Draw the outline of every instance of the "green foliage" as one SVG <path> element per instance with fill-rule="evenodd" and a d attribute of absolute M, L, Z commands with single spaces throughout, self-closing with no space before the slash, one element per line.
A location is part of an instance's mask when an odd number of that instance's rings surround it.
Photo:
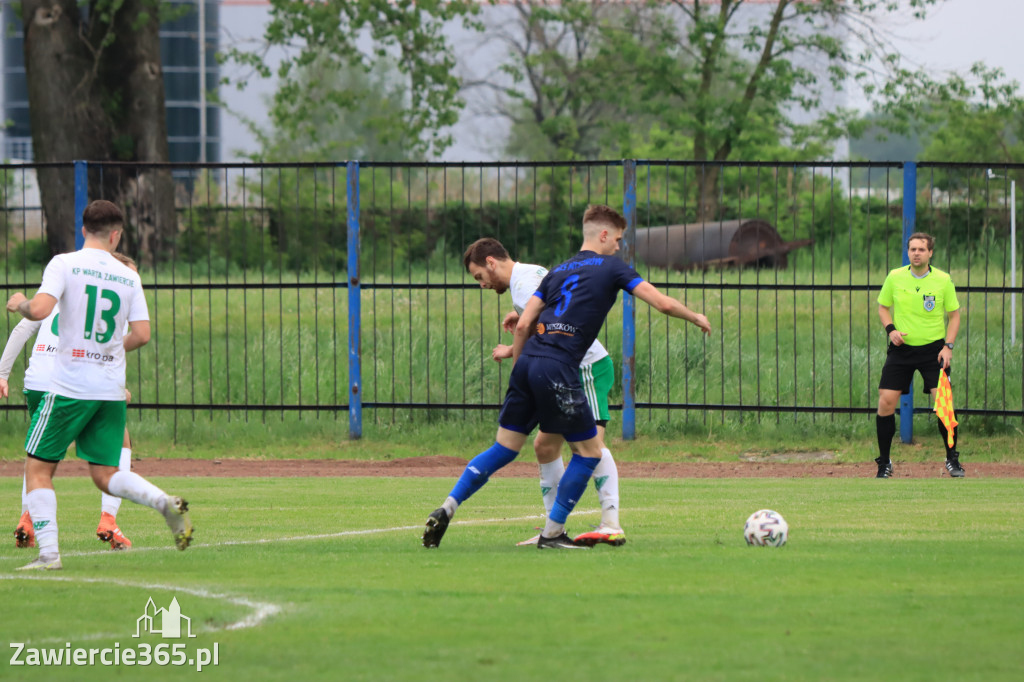
<path fill-rule="evenodd" d="M 517 3 L 520 35 L 505 70 L 514 83 L 505 89 L 506 112 L 518 123 L 513 132 L 513 151 L 539 152 L 538 139 L 547 140 L 549 158 L 578 158 L 599 152 L 628 157 L 641 156 L 635 150 L 652 141 L 627 131 L 630 126 L 645 132 L 654 123 L 691 141 L 689 158 L 704 161 L 739 158 L 812 159 L 828 155 L 832 143 L 857 124 L 851 114 L 824 100 L 830 93 L 843 91 L 853 77 L 867 81 L 873 59 L 885 65 L 883 72 L 908 82 L 920 74 L 902 73 L 874 28 L 897 8 L 892 3 L 872 0 L 804 3 L 790 0 L 753 4 L 728 0 L 718 3 L 640 3 L 614 7 L 603 3 L 569 2 L 552 6 L 541 1 Z M 936 0 L 914 0 L 914 15 L 919 19 Z M 840 29 L 849 40 L 837 38 Z"/>
<path fill-rule="evenodd" d="M 531 2 L 516 3 L 516 20 L 512 26 L 491 27 L 497 35 L 519 34 L 508 38 L 515 44 L 501 70 L 513 81 L 509 86 L 495 87 L 503 112 L 514 122 L 506 150 L 515 157 L 539 160 L 564 160 L 599 157 L 605 149 L 607 140 L 621 133 L 619 127 L 637 120 L 630 108 L 629 81 L 616 78 L 622 71 L 622 59 L 608 48 L 609 34 L 621 29 L 621 19 L 634 10 L 611 3 L 593 3 L 582 0 L 569 0 L 561 3 Z M 616 90 L 608 88 L 610 82 L 616 83 Z"/>
<path fill-rule="evenodd" d="M 190 213 L 188 225 L 179 236 L 175 257 L 178 261 L 193 265 L 206 265 L 211 274 L 225 274 L 229 271 L 240 271 L 248 269 L 264 269 L 276 265 L 276 251 L 269 232 L 263 231 L 259 226 L 261 221 L 249 213 L 216 207 L 198 207 Z M 212 269 L 215 262 L 218 270 Z"/>
<path fill-rule="evenodd" d="M 269 127 L 263 129 L 242 113 L 238 114 L 260 142 L 261 150 L 248 156 L 255 161 L 321 161 L 327 159 L 372 159 L 376 161 L 407 161 L 419 144 L 402 121 L 408 96 L 397 65 L 384 57 L 369 68 L 349 66 L 328 54 L 294 70 L 294 87 L 303 94 L 297 99 L 276 99 L 271 103 Z"/>
<path fill-rule="evenodd" d="M 396 92 L 401 93 L 403 105 L 399 110 L 378 112 L 390 133 L 386 143 L 403 142 L 414 152 L 443 151 L 452 141 L 442 129 L 455 123 L 463 102 L 458 98 L 459 80 L 454 74 L 455 59 L 442 29 L 446 22 L 469 16 L 477 9 L 472 2 L 415 2 L 411 0 L 330 0 L 314 3 L 291 0 L 271 0 L 270 19 L 264 33 L 265 49 L 252 51 L 236 48 L 227 51 L 228 58 L 251 68 L 261 77 L 270 77 L 271 69 L 264 60 L 266 48 L 283 48 L 287 51 L 275 72 L 280 84 L 274 96 L 274 115 L 295 129 L 287 132 L 305 138 L 309 127 L 316 124 L 339 125 L 346 111 L 370 111 L 381 103 L 379 94 L 368 100 L 369 91 L 357 81 L 336 81 L 337 89 L 320 87 L 314 76 L 321 67 L 370 73 L 384 64 L 394 65 L 404 82 Z M 368 35 L 372 41 L 368 50 L 361 45 L 362 38 Z M 247 83 L 243 80 L 235 84 L 242 89 Z"/>
<path fill-rule="evenodd" d="M 863 120 L 829 100 L 855 83 L 883 101 L 906 122 L 912 120 L 915 109 L 907 94 L 931 82 L 922 72 L 905 69 L 879 27 L 901 7 L 887 0 L 745 3 L 734 0 L 712 3 L 548 3 L 538 0 L 515 3 L 518 23 L 500 34 L 514 44 L 503 70 L 512 82 L 498 90 L 502 112 L 514 122 L 508 153 L 533 159 L 620 158 L 684 158 L 710 162 L 761 159 L 805 161 L 830 157 L 835 141 L 864 128 Z M 693 198 L 701 219 L 716 219 L 722 214 L 718 202 L 723 193 L 718 170 L 710 166 Z M 914 18 L 920 20 L 937 0 L 915 0 L 908 6 Z"/>
<path fill-rule="evenodd" d="M 922 154 L 923 158 L 956 162 L 1015 163 L 1024 157 L 1024 97 L 1017 82 L 1003 82 L 1005 75 L 1001 69 L 992 69 L 978 62 L 971 70 L 974 82 L 970 83 L 964 78 L 954 76 L 936 92 L 928 119 L 935 129 Z M 954 172 L 941 172 L 935 181 L 936 188 L 953 191 L 968 189 L 963 181 L 963 176 Z M 1008 174 L 1019 182 L 1024 179 L 1024 173 L 1017 168 Z M 974 190 L 982 190 L 981 183 L 975 183 Z"/>
<path fill-rule="evenodd" d="M 620 203 L 619 190 L 602 169 L 559 167 L 521 169 L 513 188 L 482 171 L 378 166 L 361 171 L 360 236 L 365 266 L 381 269 L 430 266 L 436 259 L 460 261 L 465 245 L 481 236 L 494 236 L 506 242 L 517 258 L 544 263 L 558 262 L 578 246 L 581 216 L 589 203 Z M 638 227 L 758 218 L 774 226 L 785 241 L 809 239 L 828 249 L 829 258 L 862 266 L 903 255 L 899 242 L 902 208 L 902 192 L 883 188 L 887 169 L 872 169 L 872 193 L 853 192 L 847 185 L 846 170 L 758 164 L 719 167 L 719 198 L 716 214 L 703 218 L 699 209 L 704 165 L 650 161 L 638 163 Z M 294 272 L 339 272 L 347 267 L 347 206 L 344 168 L 334 163 L 286 168 L 269 168 L 230 191 L 244 193 L 246 205 L 224 204 L 224 189 L 202 184 L 196 190 L 196 203 L 181 216 L 186 228 L 178 236 L 176 259 L 193 264 L 220 259 L 237 269 L 268 268 Z M 998 187 L 975 181 L 970 195 L 957 196 L 957 201 L 918 199 L 917 227 L 938 237 L 941 249 L 963 254 L 1005 248 L 1009 234 L 1009 215 Z M 666 152 L 676 153 L 688 140 L 654 126 L 651 140 L 664 139 Z M 921 187 L 938 192 L 929 173 L 921 172 Z"/>
<path fill-rule="evenodd" d="M 191 14 L 197 10 L 197 6 L 193 4 L 167 2 L 163 0 L 150 0 L 151 7 L 157 12 L 161 24 L 175 21 Z"/>
<path fill-rule="evenodd" d="M 9 271 L 15 270 L 23 272 L 41 271 L 52 258 L 49 247 L 45 240 L 37 239 L 30 239 L 14 242 L 6 258 L 6 265 Z"/>
<path fill-rule="evenodd" d="M 1005 80 L 1005 72 L 976 62 L 967 75 L 953 74 L 944 83 L 922 78 L 906 83 L 903 90 L 862 120 L 869 138 L 851 146 L 854 154 L 872 160 L 939 160 L 952 163 L 990 163 L 1003 175 L 1021 181 L 1024 177 L 1019 169 L 1000 169 L 998 164 L 1012 164 L 1024 156 L 1024 99 L 1018 82 Z M 931 189 L 952 193 L 975 202 L 985 202 L 991 188 L 987 182 L 971 181 L 971 174 L 963 169 L 938 169 L 930 171 L 928 179 Z M 894 131 L 892 140 L 886 140 L 885 130 Z"/>

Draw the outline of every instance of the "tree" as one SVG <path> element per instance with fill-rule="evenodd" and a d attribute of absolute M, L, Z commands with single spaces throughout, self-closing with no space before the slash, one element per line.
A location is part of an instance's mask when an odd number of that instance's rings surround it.
<path fill-rule="evenodd" d="M 23 0 L 22 11 L 30 121 L 35 158 L 40 164 L 75 160 L 129 162 L 162 162 L 168 159 L 165 99 L 159 46 L 160 0 L 90 0 L 83 12 L 77 0 Z M 176 231 L 173 182 L 167 169 L 140 169 L 112 166 L 89 176 L 89 196 L 106 198 L 120 205 L 126 214 L 126 248 L 135 254 L 145 245 L 147 254 L 156 257 Z M 74 249 L 74 184 L 70 174 L 58 168 L 39 169 L 40 194 L 47 226 L 47 239 L 51 252 L 58 253 Z"/>
<path fill-rule="evenodd" d="M 260 144 L 260 151 L 249 156 L 255 161 L 318 161 L 342 159 L 372 159 L 378 161 L 407 161 L 418 142 L 401 136 L 407 130 L 402 120 L 405 104 L 409 99 L 396 65 L 383 60 L 376 62 L 369 70 L 340 63 L 334 56 L 324 55 L 311 63 L 293 70 L 291 82 L 302 94 L 301 101 L 274 98 L 269 103 L 269 125 L 263 128 L 240 112 L 234 112 L 252 132 Z M 349 93 L 349 98 L 343 105 L 331 97 L 338 92 Z"/>
<path fill-rule="evenodd" d="M 908 9 L 914 19 L 924 18 L 927 7 L 939 0 L 821 0 L 814 2 L 779 0 L 754 6 L 743 0 L 673 0 L 674 9 L 683 19 L 678 35 L 677 64 L 649 70 L 644 82 L 648 92 L 669 92 L 673 95 L 666 123 L 693 134 L 693 159 L 710 163 L 698 178 L 700 214 L 708 219 L 717 213 L 719 163 L 731 159 L 751 125 L 758 118 L 771 120 L 783 138 L 812 158 L 829 149 L 829 143 L 849 131 L 855 115 L 827 98 L 848 90 L 851 83 L 860 84 L 869 95 L 888 92 L 877 83 L 906 82 L 921 78 L 923 74 L 903 69 L 885 22 Z M 671 44 L 672 32 L 663 35 L 663 46 Z"/>
<path fill-rule="evenodd" d="M 971 69 L 969 77 L 955 75 L 929 93 L 922 93 L 923 104 L 920 108 L 929 112 L 922 120 L 923 124 L 934 127 L 934 131 L 924 150 L 923 158 L 955 162 L 1015 163 L 1024 157 L 1024 99 L 1016 81 L 1005 81 L 1005 74 L 1001 69 L 988 67 L 977 62 Z"/>
<path fill-rule="evenodd" d="M 630 116 L 628 81 L 615 77 L 626 70 L 609 48 L 606 32 L 616 30 L 624 16 L 642 10 L 607 0 L 564 0 L 557 4 L 542 0 L 515 0 L 493 10 L 485 30 L 487 41 L 497 40 L 507 49 L 508 57 L 492 73 L 467 75 L 466 90 L 481 89 L 489 93 L 479 113 L 485 116 L 502 118 L 511 123 L 511 133 L 505 152 L 534 160 L 569 160 L 597 157 L 609 138 L 622 130 Z"/>
<path fill-rule="evenodd" d="M 458 97 L 459 81 L 454 73 L 455 59 L 443 31 L 445 23 L 470 16 L 477 7 L 468 0 L 326 0 L 314 3 L 303 0 L 270 0 L 270 20 L 265 30 L 263 47 L 254 51 L 235 48 L 228 51 L 228 58 L 252 68 L 260 77 L 269 77 L 275 73 L 266 62 L 266 56 L 273 48 L 282 48 L 285 54 L 275 72 L 281 83 L 274 95 L 273 110 L 285 114 L 290 126 L 307 126 L 318 118 L 324 125 L 344 125 L 345 113 L 367 107 L 366 92 L 354 81 L 340 84 L 338 89 L 324 89 L 303 75 L 319 67 L 362 69 L 369 74 L 382 64 L 394 64 L 404 80 L 402 90 L 406 96 L 399 109 L 381 112 L 381 118 L 390 118 L 390 125 L 376 128 L 384 145 L 402 141 L 411 151 L 424 154 L 443 151 L 452 141 L 445 128 L 455 123 L 463 101 Z M 318 98 L 308 97 L 310 87 L 317 88 Z M 248 81 L 243 78 L 234 84 L 243 89 Z"/>
<path fill-rule="evenodd" d="M 865 134 L 850 147 L 867 160 L 913 160 L 967 163 L 1012 164 L 1024 156 L 1024 98 L 1019 83 L 1007 79 L 1004 71 L 978 62 L 965 74 L 951 74 L 944 82 L 922 77 L 895 82 L 878 108 L 862 118 Z M 965 190 L 968 179 L 961 171 L 940 170 L 930 175 L 936 187 L 945 190 Z M 1006 169 L 1012 175 L 1020 176 L 1016 170 Z M 975 190 L 980 192 L 981 183 L 975 183 Z"/>
<path fill-rule="evenodd" d="M 674 0 L 622 5 L 611 10 L 616 21 L 596 20 L 581 25 L 580 12 L 548 9 L 542 1 L 513 2 L 532 16 L 512 53 L 510 100 L 529 104 L 523 108 L 541 112 L 543 102 L 565 102 L 564 115 L 585 125 L 588 119 L 578 115 L 612 103 L 612 113 L 624 124 L 646 130 L 653 121 L 678 137 L 692 140 L 691 159 L 708 163 L 696 177 L 698 206 L 704 219 L 716 216 L 721 163 L 735 159 L 740 152 L 766 148 L 781 152 L 779 140 L 787 141 L 791 155 L 812 160 L 830 152 L 832 142 L 852 129 L 858 118 L 838 103 L 838 94 L 858 85 L 869 95 L 882 99 L 896 96 L 891 85 L 927 81 L 920 72 L 903 68 L 886 25 L 893 17 L 908 12 L 912 20 L 922 19 L 928 7 L 942 0 Z M 636 135 L 611 135 L 625 154 L 636 141 Z M 541 36 L 560 36 L 563 42 L 541 41 Z M 554 128 L 570 128 L 569 124 L 559 122 Z M 595 75 L 594 64 L 605 69 Z"/>

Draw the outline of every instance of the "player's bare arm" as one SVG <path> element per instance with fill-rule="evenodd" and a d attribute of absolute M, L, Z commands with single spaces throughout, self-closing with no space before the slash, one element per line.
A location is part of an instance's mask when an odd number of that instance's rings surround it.
<path fill-rule="evenodd" d="M 690 322 L 699 328 L 704 334 L 709 334 L 711 330 L 710 324 L 706 316 L 693 311 L 676 299 L 661 292 L 653 285 L 648 282 L 642 282 L 633 289 L 633 294 L 663 314 Z"/>
<path fill-rule="evenodd" d="M 492 359 L 499 363 L 505 359 L 513 358 L 513 345 L 499 344 L 492 350 Z"/>
<path fill-rule="evenodd" d="M 151 326 L 148 320 L 135 321 L 130 322 L 131 328 L 129 333 L 124 336 L 123 343 L 125 351 L 128 352 L 135 350 L 145 345 L 150 341 L 151 335 Z"/>
<path fill-rule="evenodd" d="M 38 293 L 31 299 L 27 299 L 22 293 L 18 292 L 11 296 L 7 304 L 7 311 L 13 313 L 18 313 L 27 319 L 35 321 L 43 320 L 51 313 L 58 300 L 49 294 Z"/>
<path fill-rule="evenodd" d="M 879 317 L 884 329 L 893 324 L 893 317 L 891 307 L 879 305 Z M 906 333 L 895 329 L 887 333 L 890 342 L 897 346 L 903 345 Z"/>
<path fill-rule="evenodd" d="M 515 336 L 513 346 L 513 363 L 517 360 L 527 340 L 534 334 L 539 317 L 545 306 L 544 302 L 536 296 L 532 296 L 523 312 L 520 316 L 514 332 Z"/>
<path fill-rule="evenodd" d="M 22 320 L 14 327 L 0 356 L 0 398 L 9 398 L 9 390 L 8 379 L 12 368 L 17 358 L 24 348 L 29 338 L 37 333 L 42 325 L 40 321 Z"/>
<path fill-rule="evenodd" d="M 506 344 L 498 344 L 492 351 L 492 359 L 499 363 L 506 359 L 513 358 L 513 346 Z M 519 319 L 519 313 L 513 310 L 504 317 L 502 325 L 504 331 L 514 333 Z"/>
<path fill-rule="evenodd" d="M 952 359 L 953 351 L 947 346 L 954 344 L 960 327 L 960 310 L 958 309 L 948 313 L 945 343 L 937 356 L 940 367 L 946 368 L 950 366 Z"/>

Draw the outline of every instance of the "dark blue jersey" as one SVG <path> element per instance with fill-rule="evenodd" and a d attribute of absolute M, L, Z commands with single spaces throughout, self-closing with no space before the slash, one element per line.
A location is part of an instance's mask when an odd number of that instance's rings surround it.
<path fill-rule="evenodd" d="M 643 280 L 634 269 L 615 256 L 603 256 L 591 251 L 581 251 L 571 259 L 549 271 L 534 294 L 545 303 L 537 324 L 536 333 L 525 343 L 522 353 L 534 356 L 548 357 L 578 366 L 596 337 L 616 299 L 620 289 L 631 293 Z"/>

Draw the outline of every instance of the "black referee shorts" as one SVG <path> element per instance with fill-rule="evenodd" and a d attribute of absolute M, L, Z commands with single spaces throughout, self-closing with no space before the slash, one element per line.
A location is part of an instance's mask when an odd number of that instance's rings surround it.
<path fill-rule="evenodd" d="M 904 394 L 908 394 L 915 370 L 919 371 L 923 379 L 923 387 L 926 394 L 938 386 L 940 368 L 937 357 L 944 345 L 944 339 L 920 346 L 900 345 L 889 344 L 885 363 L 882 370 L 878 389 L 897 390 Z"/>

